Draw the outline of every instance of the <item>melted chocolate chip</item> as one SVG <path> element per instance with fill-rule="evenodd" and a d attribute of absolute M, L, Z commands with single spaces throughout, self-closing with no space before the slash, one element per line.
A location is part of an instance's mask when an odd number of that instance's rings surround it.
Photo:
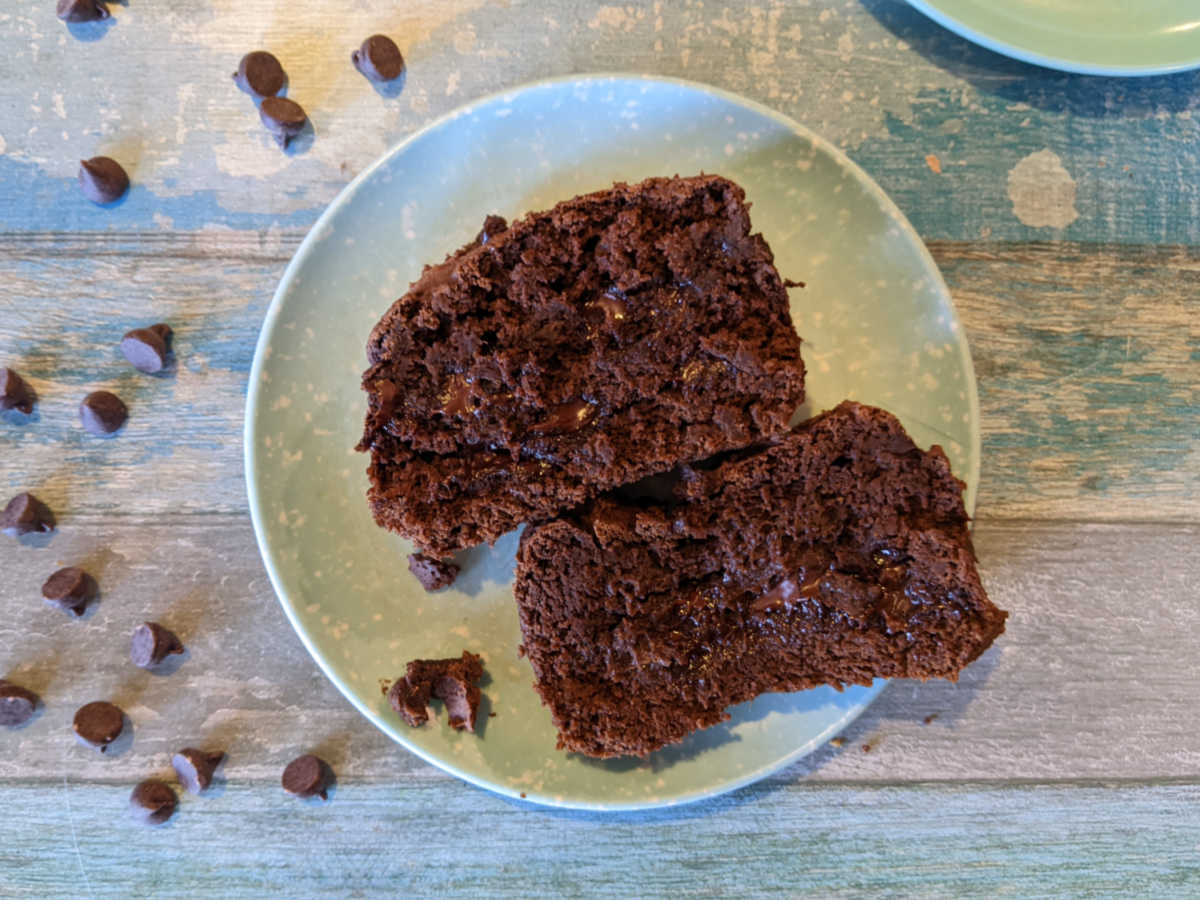
<path fill-rule="evenodd" d="M 124 195 L 129 188 L 130 182 L 127 174 L 121 165 L 111 158 L 104 156 L 99 156 L 81 161 L 78 176 L 80 188 L 85 197 L 94 203 L 102 205 L 114 202 Z"/>
<path fill-rule="evenodd" d="M 66 22 L 77 23 L 107 19 L 111 14 L 103 0 L 57 0 L 56 9 L 57 18 Z"/>
<path fill-rule="evenodd" d="M 623 321 L 629 312 L 625 302 L 618 297 L 611 294 L 605 294 L 600 296 L 594 301 L 594 305 L 603 311 L 607 322 L 614 323 Z"/>
<path fill-rule="evenodd" d="M 260 119 L 282 149 L 286 149 L 289 144 L 304 128 L 308 120 L 305 112 L 299 104 L 289 99 L 277 97 L 266 97 L 260 108 Z"/>
<path fill-rule="evenodd" d="M 46 580 L 42 587 L 42 595 L 48 603 L 64 611 L 79 616 L 83 614 L 89 601 L 96 597 L 97 587 L 95 579 L 84 570 L 77 567 L 66 567 L 56 571 Z"/>
<path fill-rule="evenodd" d="M 181 784 L 191 793 L 198 795 L 207 790 L 212 783 L 214 771 L 225 758 L 224 752 L 208 752 L 192 748 L 185 748 L 173 756 L 172 764 Z"/>
<path fill-rule="evenodd" d="M 16 409 L 23 413 L 28 414 L 32 413 L 35 400 L 35 395 L 25 380 L 15 371 L 10 368 L 0 366 L 0 410 Z"/>
<path fill-rule="evenodd" d="M 155 825 L 165 823 L 176 810 L 178 801 L 175 793 L 169 785 L 157 780 L 147 780 L 137 784 L 130 797 L 130 811 L 134 818 L 142 824 Z"/>
<path fill-rule="evenodd" d="M 120 343 L 120 348 L 127 361 L 137 370 L 147 374 L 154 374 L 161 371 L 166 363 L 172 332 L 169 326 L 160 323 L 147 328 L 133 329 L 125 334 Z"/>
<path fill-rule="evenodd" d="M 283 87 L 286 78 L 284 70 L 278 59 L 272 54 L 266 51 L 253 51 L 243 56 L 233 77 L 234 81 L 241 90 L 259 99 L 276 96 Z"/>
<path fill-rule="evenodd" d="M 175 634 L 157 623 L 145 621 L 134 630 L 131 641 L 130 658 L 136 666 L 146 669 L 152 669 L 158 666 L 170 655 L 182 654 L 184 650 L 183 645 Z"/>
<path fill-rule="evenodd" d="M 547 418 L 541 422 L 531 426 L 530 431 L 537 433 L 560 433 L 576 431 L 585 426 L 594 415 L 596 411 L 596 405 L 584 400 L 578 400 L 562 404 L 549 411 Z"/>
<path fill-rule="evenodd" d="M 21 726 L 30 720 L 35 713 L 38 703 L 37 695 L 26 689 L 0 678 L 0 726 L 13 728 Z"/>
<path fill-rule="evenodd" d="M 79 709 L 74 716 L 73 727 L 76 734 L 82 742 L 103 752 L 120 736 L 124 728 L 124 715 L 121 709 L 111 703 L 103 701 L 96 701 L 87 704 Z"/>
<path fill-rule="evenodd" d="M 449 382 L 445 391 L 440 397 L 443 415 L 456 416 L 473 411 L 471 385 L 460 376 L 454 376 Z"/>
<path fill-rule="evenodd" d="M 81 403 L 79 409 L 80 420 L 85 430 L 94 435 L 110 435 L 120 429 L 127 419 L 128 415 L 127 407 L 121 399 L 110 392 L 101 390 L 88 394 Z"/>
<path fill-rule="evenodd" d="M 408 565 L 410 571 L 418 580 L 426 591 L 434 591 L 442 589 L 452 584 L 460 570 L 459 566 L 449 561 L 444 561 L 419 553 L 409 554 Z"/>
<path fill-rule="evenodd" d="M 359 49 L 352 52 L 351 59 L 357 70 L 371 81 L 379 83 L 391 81 L 399 77 L 404 69 L 404 59 L 395 42 L 385 35 L 377 34 L 365 39 Z"/>
<path fill-rule="evenodd" d="M 50 509 L 33 495 L 26 492 L 13 497 L 0 514 L 0 529 L 6 533 L 15 536 L 33 533 L 48 533 L 55 529 L 55 519 Z"/>
<path fill-rule="evenodd" d="M 281 781 L 284 790 L 293 795 L 305 798 L 316 796 L 326 799 L 331 773 L 326 763 L 315 755 L 306 754 L 290 762 L 282 774 Z"/>

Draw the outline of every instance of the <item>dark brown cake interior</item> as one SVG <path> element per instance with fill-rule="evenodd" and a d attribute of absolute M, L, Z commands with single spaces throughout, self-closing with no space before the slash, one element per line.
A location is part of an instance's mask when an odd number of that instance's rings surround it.
<path fill-rule="evenodd" d="M 377 324 L 367 345 L 370 367 L 362 378 L 370 404 L 360 448 L 371 452 L 369 501 L 377 521 L 438 556 L 496 537 L 524 522 L 544 520 L 609 488 L 724 450 L 753 444 L 783 430 L 803 396 L 803 368 L 785 289 L 762 236 L 752 235 L 743 191 L 725 178 L 658 178 L 576 198 L 508 226 L 491 216 L 476 241 L 426 272 Z"/>
<path fill-rule="evenodd" d="M 683 468 L 674 484 L 602 497 L 578 512 L 526 530 L 520 546 L 516 585 L 524 643 L 541 694 L 560 732 L 560 747 L 594 756 L 643 755 L 727 718 L 726 708 L 768 691 L 790 691 L 822 685 L 868 684 L 877 677 L 953 678 L 1003 631 L 1005 614 L 988 600 L 978 577 L 961 490 L 940 447 L 920 452 L 894 417 L 884 411 L 848 402 L 794 430 L 770 448 L 736 453 L 705 468 Z"/>

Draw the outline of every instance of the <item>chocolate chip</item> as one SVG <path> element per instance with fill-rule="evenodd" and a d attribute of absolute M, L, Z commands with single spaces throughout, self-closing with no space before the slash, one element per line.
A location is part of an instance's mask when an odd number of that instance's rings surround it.
<path fill-rule="evenodd" d="M 373 82 L 387 82 L 398 78 L 404 70 L 404 59 L 395 42 L 385 35 L 375 34 L 364 40 L 359 49 L 354 51 L 351 56 L 352 62 L 358 71 Z"/>
<path fill-rule="evenodd" d="M 104 0 L 57 0 L 56 11 L 58 18 L 66 22 L 77 23 L 106 19 L 111 15 Z"/>
<path fill-rule="evenodd" d="M 132 636 L 130 655 L 132 662 L 140 668 L 151 669 L 161 664 L 168 655 L 182 654 L 185 648 L 174 633 L 157 623 L 145 622 L 135 629 Z"/>
<path fill-rule="evenodd" d="M 120 343 L 120 348 L 124 356 L 134 368 L 144 373 L 153 374 L 161 371 L 165 366 L 171 338 L 173 333 L 169 326 L 160 323 L 146 328 L 133 329 L 125 334 Z"/>
<path fill-rule="evenodd" d="M 77 736 L 82 742 L 103 752 L 120 736 L 124 728 L 124 715 L 121 709 L 111 703 L 103 701 L 96 701 L 87 704 L 79 709 L 74 716 L 73 727 Z"/>
<path fill-rule="evenodd" d="M 233 78 L 240 89 L 259 99 L 274 96 L 284 87 L 285 73 L 278 59 L 271 53 L 264 51 L 253 51 L 243 56 Z"/>
<path fill-rule="evenodd" d="M 193 748 L 186 748 L 173 755 L 172 764 L 180 782 L 189 793 L 200 795 L 211 785 L 215 769 L 223 760 L 226 755 L 222 752 L 207 752 Z"/>
<path fill-rule="evenodd" d="M 297 758 L 287 765 L 282 775 L 281 782 L 284 790 L 289 793 L 304 798 L 316 796 L 326 799 L 331 773 L 326 763 L 315 755 L 308 754 Z"/>
<path fill-rule="evenodd" d="M 70 612 L 77 616 L 82 615 L 89 601 L 94 598 L 97 592 L 97 585 L 95 579 L 79 567 L 66 567 L 58 570 L 51 575 L 42 586 L 42 593 L 47 602 L 66 612 Z"/>
<path fill-rule="evenodd" d="M 175 792 L 170 786 L 159 780 L 145 780 L 136 786 L 130 796 L 130 810 L 136 821 L 148 825 L 158 825 L 168 820 L 176 810 L 178 801 Z"/>
<path fill-rule="evenodd" d="M 291 140 L 301 132 L 307 122 L 307 115 L 299 104 L 289 99 L 277 97 L 266 97 L 260 108 L 260 118 L 281 148 L 286 149 Z"/>
<path fill-rule="evenodd" d="M 23 413 L 28 414 L 32 413 L 35 397 L 33 391 L 25 381 L 16 371 L 6 367 L 0 367 L 0 410 L 16 409 Z"/>
<path fill-rule="evenodd" d="M 128 416 L 127 407 L 121 399 L 110 392 L 101 390 L 93 392 L 86 396 L 79 407 L 79 413 L 82 424 L 87 431 L 96 435 L 104 435 L 113 433 L 122 427 Z"/>
<path fill-rule="evenodd" d="M 32 494 L 26 492 L 13 497 L 0 515 L 0 529 L 6 533 L 15 536 L 33 533 L 47 533 L 54 530 L 55 522 L 53 514 L 47 506 Z"/>
<path fill-rule="evenodd" d="M 38 696 L 28 690 L 5 680 L 0 679 L 0 726 L 13 728 L 23 725 L 33 716 L 38 704 Z"/>
<path fill-rule="evenodd" d="M 447 587 L 454 582 L 460 570 L 459 566 L 451 562 L 439 560 L 424 554 L 415 553 L 408 556 L 408 566 L 410 571 L 418 580 L 426 591 L 435 591 Z"/>
<path fill-rule="evenodd" d="M 109 157 L 99 156 L 81 161 L 78 176 L 80 188 L 86 198 L 96 204 L 107 204 L 116 201 L 128 190 L 130 182 L 127 174 L 121 165 Z"/>

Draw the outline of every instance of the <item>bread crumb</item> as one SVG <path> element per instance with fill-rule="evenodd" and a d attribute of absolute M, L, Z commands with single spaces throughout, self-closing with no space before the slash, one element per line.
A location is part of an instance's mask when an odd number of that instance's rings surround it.
<path fill-rule="evenodd" d="M 940 160 L 935 154 L 929 154 L 925 156 L 925 161 L 930 170 L 935 174 L 942 174 L 942 168 Z"/>
<path fill-rule="evenodd" d="M 938 718 L 938 713 L 933 713 L 926 716 L 923 721 L 925 725 L 929 725 Z"/>
<path fill-rule="evenodd" d="M 836 748 L 840 748 L 844 746 L 846 742 L 846 739 L 840 736 L 831 739 L 830 742 L 831 745 Z"/>

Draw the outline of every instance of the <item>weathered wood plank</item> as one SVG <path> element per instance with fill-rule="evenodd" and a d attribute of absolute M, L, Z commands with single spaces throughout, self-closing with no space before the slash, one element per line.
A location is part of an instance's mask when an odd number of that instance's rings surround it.
<path fill-rule="evenodd" d="M 584 71 L 652 72 L 702 81 L 749 96 L 800 120 L 847 150 L 881 181 L 926 238 L 1030 240 L 1039 236 L 1106 241 L 1193 243 L 1200 241 L 1200 188 L 1195 177 L 1200 141 L 1192 120 L 1198 76 L 1104 81 L 1055 73 L 1003 59 L 940 29 L 900 0 L 787 2 L 783 0 L 634 4 L 581 0 L 443 0 L 406 3 L 284 4 L 278 0 L 256 0 L 240 6 L 216 2 L 120 9 L 100 40 L 80 41 L 69 35 L 46 3 L 0 12 L 13 74 L 0 88 L 0 230 L 257 228 L 308 225 L 344 183 L 396 141 L 464 101 L 535 78 Z M 264 133 L 249 99 L 235 90 L 228 77 L 241 54 L 262 45 L 278 53 L 290 74 L 290 95 L 304 104 L 316 127 L 310 150 L 294 158 L 281 155 Z M 347 56 L 362 36 L 381 30 L 394 34 L 409 62 L 408 78 L 399 97 L 380 97 L 351 67 Z M 77 159 L 99 151 L 122 156 L 134 175 L 134 191 L 118 210 L 96 210 L 79 198 L 74 182 Z M 51 71 L 72 75 L 49 83 L 37 74 Z M 939 174 L 924 163 L 931 153 L 940 159 Z"/>
<path fill-rule="evenodd" d="M 231 779 L 214 797 L 184 798 L 173 822 L 153 830 L 134 824 L 125 813 L 128 785 L 84 785 L 60 781 L 5 783 L 0 857 L 6 876 L 0 891 L 7 896 L 108 896 L 151 891 L 155 897 L 302 895 L 337 897 L 388 895 L 455 897 L 792 896 L 811 892 L 824 897 L 1104 896 L 1183 897 L 1200 891 L 1195 831 L 1200 784 L 1120 784 L 860 786 L 763 783 L 729 797 L 684 808 L 633 815 L 576 814 L 530 809 L 451 783 L 343 783 L 327 805 L 304 805 L 284 795 L 277 785 Z"/>
<path fill-rule="evenodd" d="M 254 342 L 276 281 L 299 239 L 298 232 L 9 236 L 0 243 L 0 360 L 27 373 L 42 398 L 37 422 L 0 421 L 0 445 L 15 450 L 0 466 L 0 489 L 39 488 L 54 505 L 82 514 L 144 514 L 184 510 L 230 513 L 247 509 L 241 474 L 242 405 Z M 984 438 L 979 512 L 987 516 L 1125 520 L 1200 521 L 1200 321 L 1194 300 L 1200 285 L 1200 250 L 1031 244 L 1004 245 L 940 243 L 931 245 L 962 314 L 978 369 Z M 162 379 L 133 373 L 115 347 L 125 329 L 161 319 L 175 325 L 178 367 Z M 109 441 L 83 435 L 74 410 L 85 392 L 98 386 L 111 386 L 130 401 L 132 418 L 123 433 Z M 73 474 L 84 469 L 90 473 L 85 485 Z"/>
<path fill-rule="evenodd" d="M 154 521 L 66 519 L 48 547 L 7 546 L 0 606 L 0 675 L 26 684 L 43 695 L 47 708 L 36 722 L 4 738 L 0 778 L 71 778 L 129 783 L 166 765 L 171 752 L 190 743 L 214 744 L 228 750 L 230 778 L 275 779 L 288 758 L 318 745 L 347 779 L 446 780 L 363 721 L 317 670 L 288 626 L 257 559 L 249 524 L 242 518 L 184 516 Z M 1199 774 L 1200 671 L 1194 664 L 1194 636 L 1200 627 L 1198 526 L 1125 526 L 983 520 L 977 525 L 976 541 L 986 583 L 996 603 L 1012 612 L 1007 633 L 990 652 L 966 671 L 958 684 L 895 682 L 847 733 L 844 747 L 828 746 L 783 775 L 784 780 L 895 781 L 1103 777 L 1144 778 Z M 110 759 L 75 744 L 69 728 L 75 708 L 93 699 L 111 699 L 126 708 L 136 728 L 129 750 Z M 93 614 L 78 622 L 42 604 L 39 584 L 57 566 L 75 563 L 93 569 L 105 591 Z M 176 629 L 191 651 L 177 672 L 161 677 L 133 668 L 127 657 L 131 629 L 148 618 Z"/>

